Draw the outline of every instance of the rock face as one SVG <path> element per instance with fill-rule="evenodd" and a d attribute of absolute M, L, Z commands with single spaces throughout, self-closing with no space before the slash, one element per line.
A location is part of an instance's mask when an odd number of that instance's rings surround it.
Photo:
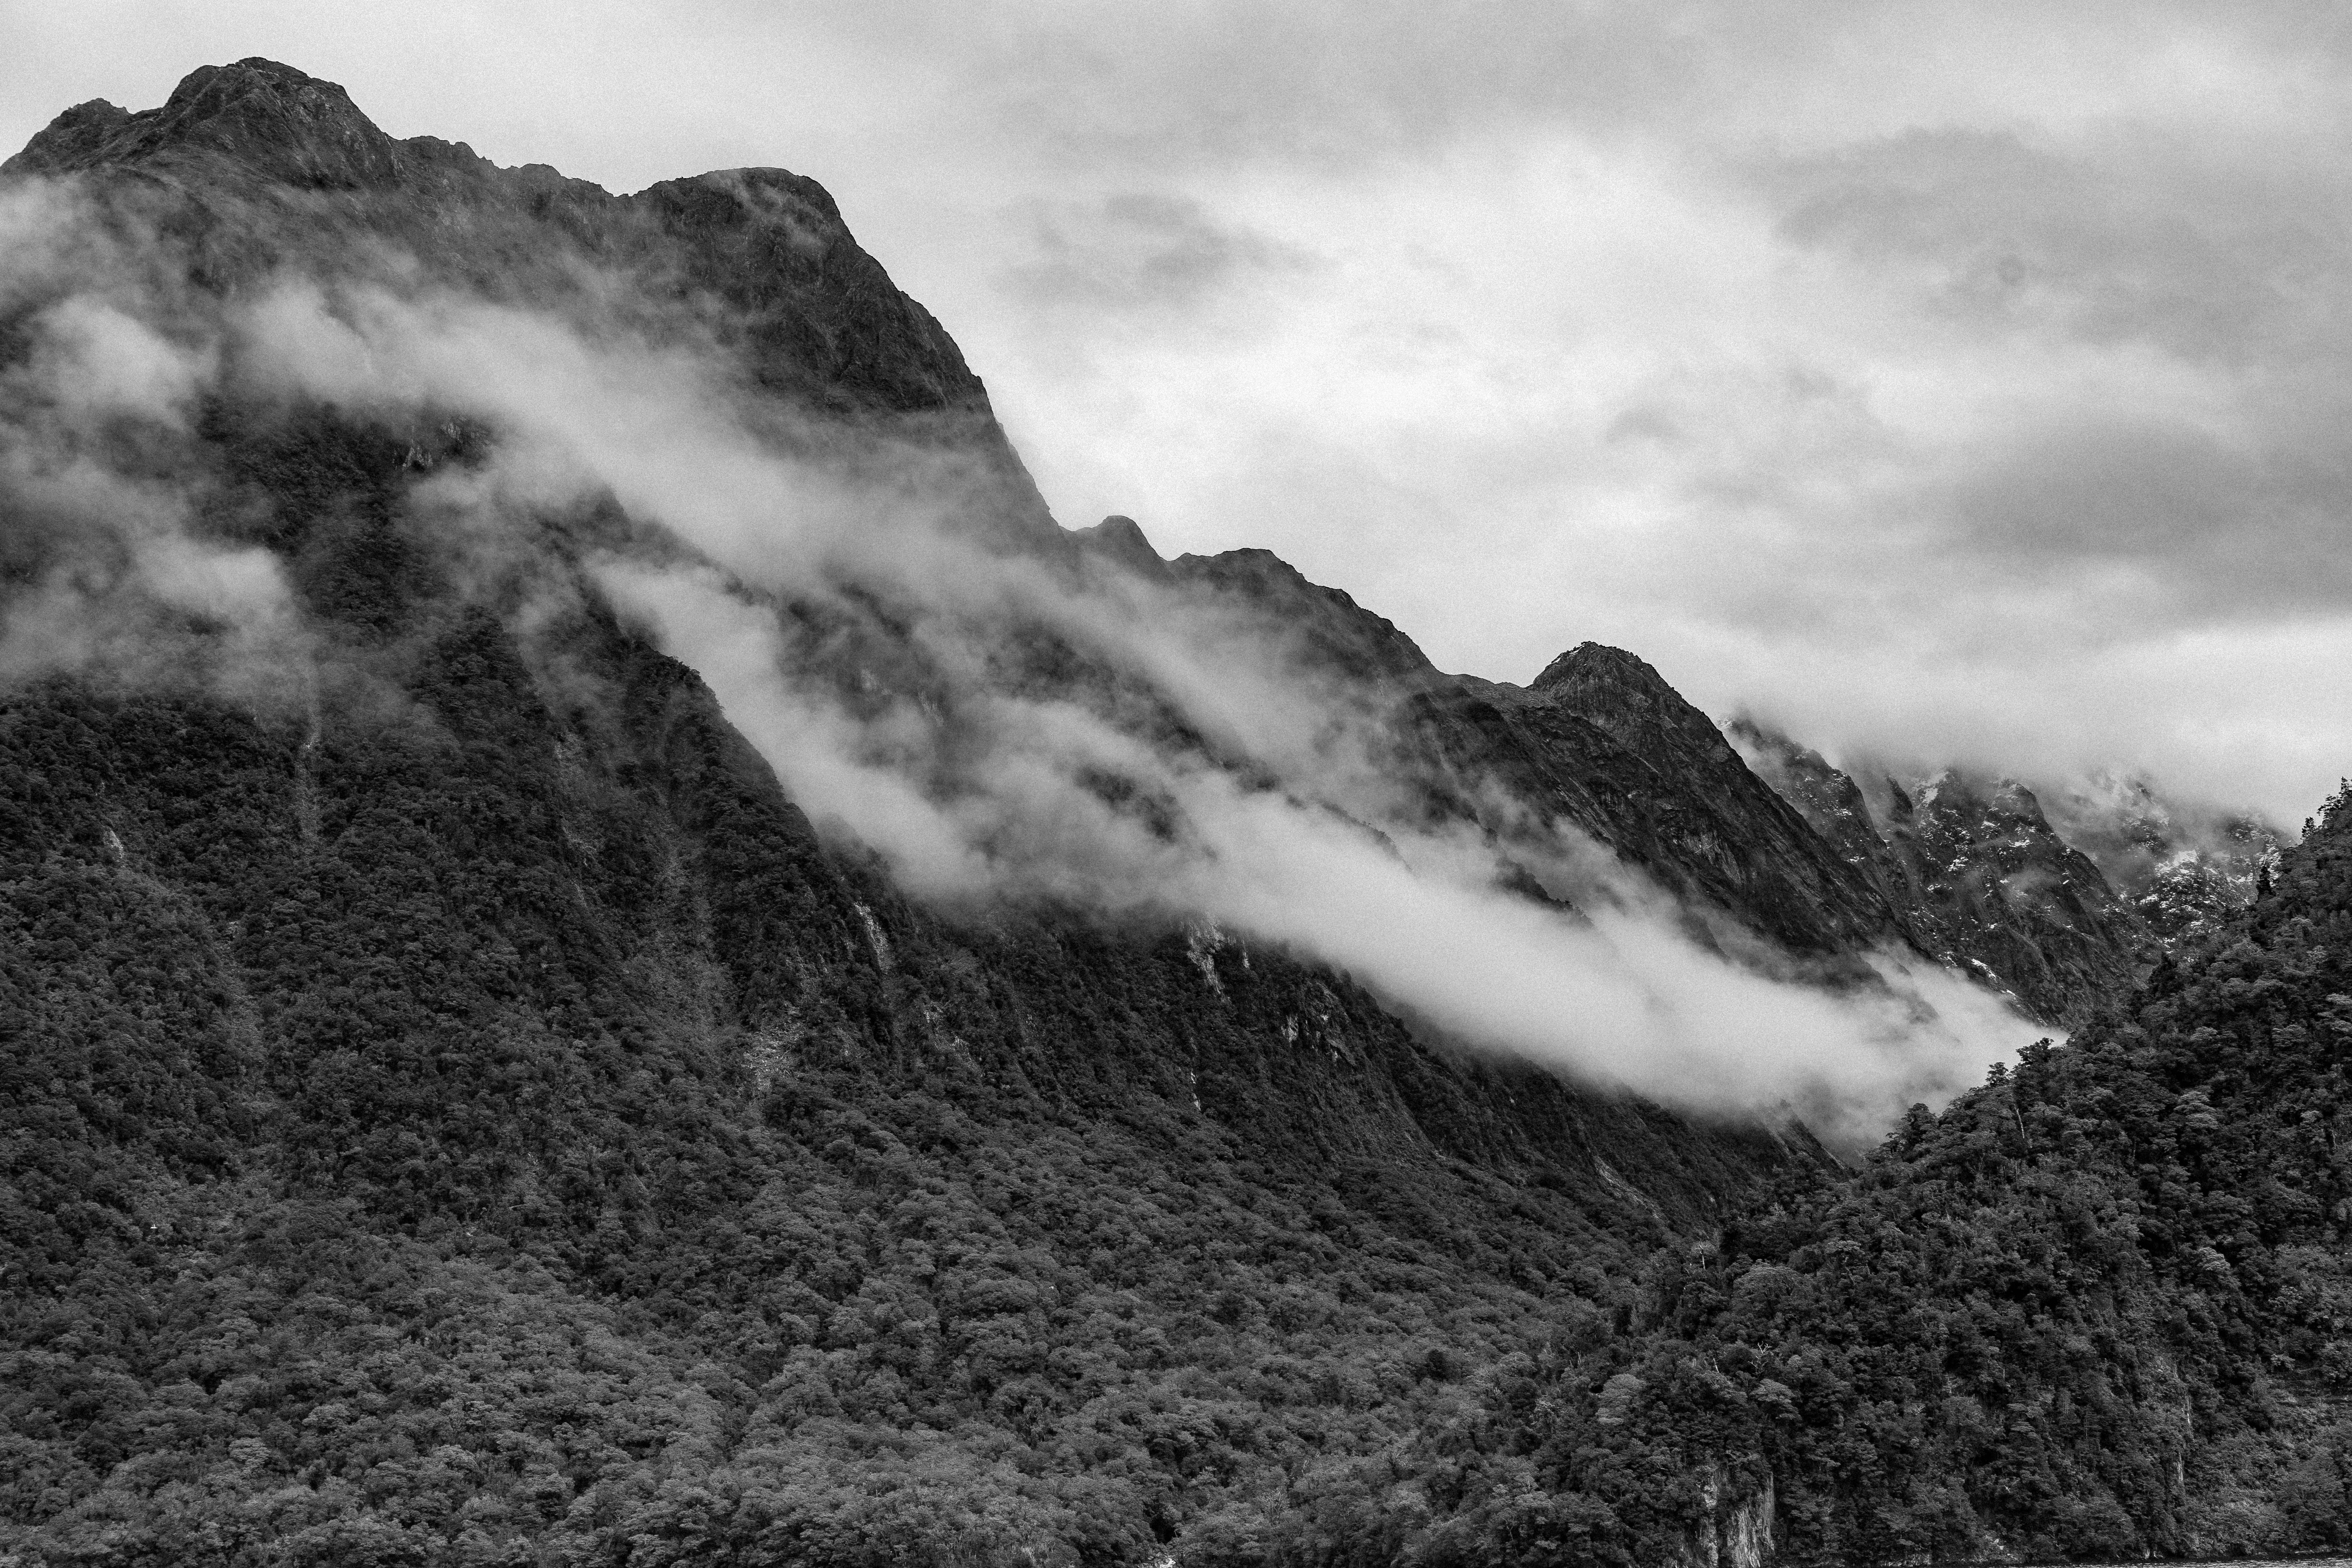
<path fill-rule="evenodd" d="M 1890 779 L 1876 781 L 1879 797 L 1874 806 L 1861 785 L 1810 750 L 1750 722 L 1740 722 L 1733 732 L 1760 771 L 1849 866 L 1867 878 L 1924 950 L 2020 998 L 2037 1016 L 2053 1023 L 2077 1024 L 2101 1001 L 2119 994 L 2151 957 L 2147 928 L 2089 858 L 2071 847 L 2053 827 L 2033 793 L 2016 782 L 1974 777 L 1950 770 L 1908 789 Z"/>
<path fill-rule="evenodd" d="M 1759 1480 L 1744 1485 L 1720 1462 L 1711 1465 L 1698 1489 L 1702 1519 L 1687 1535 L 1677 1556 L 1677 1568 L 1763 1568 L 1773 1560 L 1775 1489 L 1768 1469 Z"/>
<path fill-rule="evenodd" d="M 2193 809 L 2168 800 L 2146 780 L 2095 776 L 2050 801 L 2051 815 L 2061 834 L 2099 865 L 2105 878 L 2159 942 L 2170 947 L 2214 927 L 2252 901 L 2265 868 L 2274 867 L 2284 840 L 2278 831 L 2251 814 Z"/>
<path fill-rule="evenodd" d="M 1562 655 L 1538 675 L 1527 695 L 1507 706 L 1527 715 L 1542 707 L 1581 720 L 1609 737 L 1656 782 L 1636 781 L 1620 763 L 1604 795 L 1633 805 L 1617 807 L 1601 833 L 1611 844 L 1633 843 L 1636 862 L 1664 868 L 1684 890 L 1741 914 L 1756 929 L 1796 952 L 1832 952 L 1895 942 L 1901 933 L 1887 907 L 1747 764 L 1707 718 L 1672 689 L 1649 665 L 1629 653 L 1588 643 Z M 1594 749 L 1552 745 L 1556 759 Z"/>
<path fill-rule="evenodd" d="M 430 160 L 425 144 L 405 147 L 383 132 L 354 107 L 344 89 L 268 60 L 250 58 L 227 67 L 203 67 L 182 80 L 163 107 L 133 114 L 100 100 L 68 110 L 1 168 L 0 174 L 66 174 L 103 168 L 202 163 L 218 156 L 296 190 L 362 190 L 396 185 L 416 163 Z"/>

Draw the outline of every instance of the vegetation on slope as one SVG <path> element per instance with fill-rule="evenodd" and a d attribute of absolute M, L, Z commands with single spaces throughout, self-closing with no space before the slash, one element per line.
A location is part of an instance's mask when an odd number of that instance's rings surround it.
<path fill-rule="evenodd" d="M 1264 1510 L 1296 1481 L 1467 1410 L 1469 1378 L 1575 1302 L 1620 1310 L 1641 1257 L 1801 1151 L 1432 1051 L 1340 977 L 1194 935 L 942 923 L 821 845 L 694 679 L 584 606 L 535 661 L 480 612 L 429 597 L 345 646 L 318 717 L 191 692 L 60 679 L 0 700 L 0 1431 L 4 1552 L 34 1563 L 908 1562 L 932 1551 L 974 1561 L 1135 1562 L 1205 1516 Z M 317 546 L 304 581 L 331 585 L 386 551 L 365 531 Z"/>
<path fill-rule="evenodd" d="M 1753 1548 L 1769 1527 L 1785 1562 L 1830 1563 L 2290 1552 L 2352 1542 L 2352 1425 L 2338 1415 L 2352 1389 L 2352 788 L 2285 855 L 2273 889 L 2237 920 L 2175 954 L 2136 998 L 2056 1048 L 2043 1044 L 1936 1116 L 1919 1108 L 1858 1173 L 1803 1178 L 1726 1227 L 1718 1244 L 1662 1251 L 1645 1276 L 1631 1333 L 1589 1317 L 1483 1379 L 1476 1415 L 1424 1432 L 1349 1489 L 1300 1500 L 1202 1561 L 1646 1563 Z"/>

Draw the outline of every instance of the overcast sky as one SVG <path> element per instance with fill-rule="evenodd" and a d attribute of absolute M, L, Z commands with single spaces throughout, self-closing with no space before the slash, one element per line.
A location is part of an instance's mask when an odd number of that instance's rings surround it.
<path fill-rule="evenodd" d="M 1064 523 L 1129 512 L 1166 553 L 1264 545 L 1400 623 L 1445 668 L 1519 682 L 1585 638 L 1633 648 L 1713 713 L 1753 710 L 1827 749 L 1967 758 L 2044 773 L 2112 763 L 2300 822 L 2352 763 L 2352 15 L 2332 4 L 1035 4 L 651 0 L 349 5 L 325 0 L 0 0 L 0 141 L 13 150 L 60 108 L 93 97 L 151 108 L 193 67 L 260 53 L 337 81 L 388 132 L 462 139 L 500 163 L 543 162 L 619 190 L 713 167 L 779 163 L 826 184 L 861 239 L 961 342 Z"/>

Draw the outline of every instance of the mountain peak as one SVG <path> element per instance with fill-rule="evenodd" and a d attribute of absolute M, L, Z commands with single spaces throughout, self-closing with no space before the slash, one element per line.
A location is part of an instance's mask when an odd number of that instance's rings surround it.
<path fill-rule="evenodd" d="M 299 187 L 329 189 L 369 188 L 394 184 L 401 174 L 400 146 L 358 110 L 343 88 L 275 61 L 255 57 L 224 66 L 203 66 L 183 79 L 162 108 L 131 114 L 100 100 L 67 110 L 30 142 L 0 173 L 64 174 L 107 165 L 170 162 L 191 154 L 224 157 L 263 175 Z"/>
<path fill-rule="evenodd" d="M 1531 683 L 1532 689 L 1542 689 L 1601 683 L 1669 692 L 1673 690 L 1654 668 L 1635 654 L 1588 640 L 1557 657 Z"/>
<path fill-rule="evenodd" d="M 348 102 L 348 96 L 340 85 L 316 79 L 293 67 L 261 57 L 248 57 L 224 66 L 199 66 L 178 82 L 164 107 L 168 110 L 237 96 L 253 88 L 289 93 L 320 88 Z"/>
<path fill-rule="evenodd" d="M 1589 640 L 1559 656 L 1532 681 L 1530 689 L 1549 696 L 1630 744 L 1649 734 L 1675 737 L 1675 742 L 1719 762 L 1735 754 L 1708 717 L 1685 699 L 1648 662 L 1629 652 Z"/>
<path fill-rule="evenodd" d="M 1170 574 L 1167 563 L 1155 550 L 1138 523 L 1126 515 L 1113 514 L 1089 528 L 1073 531 L 1074 536 L 1082 547 L 1096 551 L 1143 576 L 1164 581 Z"/>

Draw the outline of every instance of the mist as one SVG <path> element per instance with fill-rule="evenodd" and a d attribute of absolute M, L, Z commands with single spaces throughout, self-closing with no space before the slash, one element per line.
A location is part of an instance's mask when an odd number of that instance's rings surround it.
<path fill-rule="evenodd" d="M 419 499 L 458 509 L 560 509 L 607 491 L 657 537 L 593 558 L 588 574 L 611 602 L 711 684 L 730 716 L 820 826 L 878 851 L 910 891 L 951 906 L 1027 900 L 1200 927 L 1288 949 L 1347 971 L 1400 1010 L 1461 1041 L 1549 1063 L 1591 1081 L 1715 1112 L 1797 1106 L 1832 1133 L 1881 1124 L 1905 1103 L 1948 1095 L 2035 1033 L 1995 998 L 1927 964 L 1882 957 L 1876 984 L 1839 994 L 1756 972 L 1698 946 L 1672 901 L 1560 824 L 1532 825 L 1583 888 L 1570 910 L 1505 890 L 1497 845 L 1401 827 L 1377 761 L 1383 743 L 1376 703 L 1287 659 L 1277 631 L 1200 595 L 1066 554 L 1008 552 L 980 543 L 950 457 L 866 433 L 779 428 L 777 409 L 749 406 L 723 360 L 613 339 L 592 341 L 551 318 L 465 301 L 292 290 L 261 303 L 245 324 L 244 355 L 281 384 L 350 403 L 464 407 L 502 433 L 488 468 L 426 484 Z M 905 624 L 921 692 L 860 691 L 795 658 L 787 603 L 817 603 L 853 621 L 877 594 Z M 1045 628 L 1168 705 L 1183 742 L 1149 713 L 1118 715 L 1002 679 L 997 650 L 1021 626 Z"/>
<path fill-rule="evenodd" d="M 0 598 L 0 683 L 100 666 L 144 679 L 200 679 L 238 686 L 276 673 L 300 637 L 280 561 L 268 550 L 207 537 L 194 521 L 208 485 L 191 424 L 197 400 L 220 370 L 215 342 L 164 329 L 185 324 L 184 308 L 167 300 L 68 191 L 28 182 L 0 194 L 0 310 L 13 318 L 22 349 L 0 368 L 0 583 L 15 579 L 17 590 Z"/>
<path fill-rule="evenodd" d="M 1525 816 L 1509 848 L 1468 826 L 1431 832 L 1398 814 L 1380 693 L 1298 663 L 1281 626 L 1192 585 L 1155 580 L 1080 548 L 1042 516 L 1011 521 L 969 452 L 801 414 L 754 394 L 734 362 L 690 329 L 653 340 L 533 310 L 400 285 L 295 280 L 222 310 L 215 319 L 147 323 L 59 303 L 49 335 L 93 403 L 41 437 L 61 451 L 90 421 L 138 417 L 169 432 L 194 388 L 331 405 L 402 427 L 455 416 L 492 433 L 486 461 L 436 469 L 412 486 L 412 519 L 487 569 L 529 552 L 527 521 L 617 508 L 625 524 L 598 531 L 582 565 L 589 587 L 698 672 L 822 832 L 877 851 L 909 892 L 974 919 L 1034 902 L 1279 947 L 1345 971 L 1402 1014 L 1456 1042 L 1549 1064 L 1586 1081 L 1717 1114 L 1797 1111 L 1830 1137 L 1858 1142 L 1914 1100 L 1940 1101 L 2038 1033 L 1994 997 L 1927 963 L 1882 954 L 1871 981 L 1831 991 L 1702 946 L 1685 910 L 1565 826 Z M 198 538 L 167 483 L 140 507 L 87 491 L 154 596 L 257 628 L 287 615 L 275 562 Z M 9 638 L 62 647 L 94 616 L 88 602 L 35 595 L 9 608 Z M 1039 635 L 1073 650 L 1103 678 L 1080 694 L 1006 668 L 1006 650 Z M 1503 885 L 1529 858 L 1553 865 L 1568 902 L 1550 906 Z"/>

